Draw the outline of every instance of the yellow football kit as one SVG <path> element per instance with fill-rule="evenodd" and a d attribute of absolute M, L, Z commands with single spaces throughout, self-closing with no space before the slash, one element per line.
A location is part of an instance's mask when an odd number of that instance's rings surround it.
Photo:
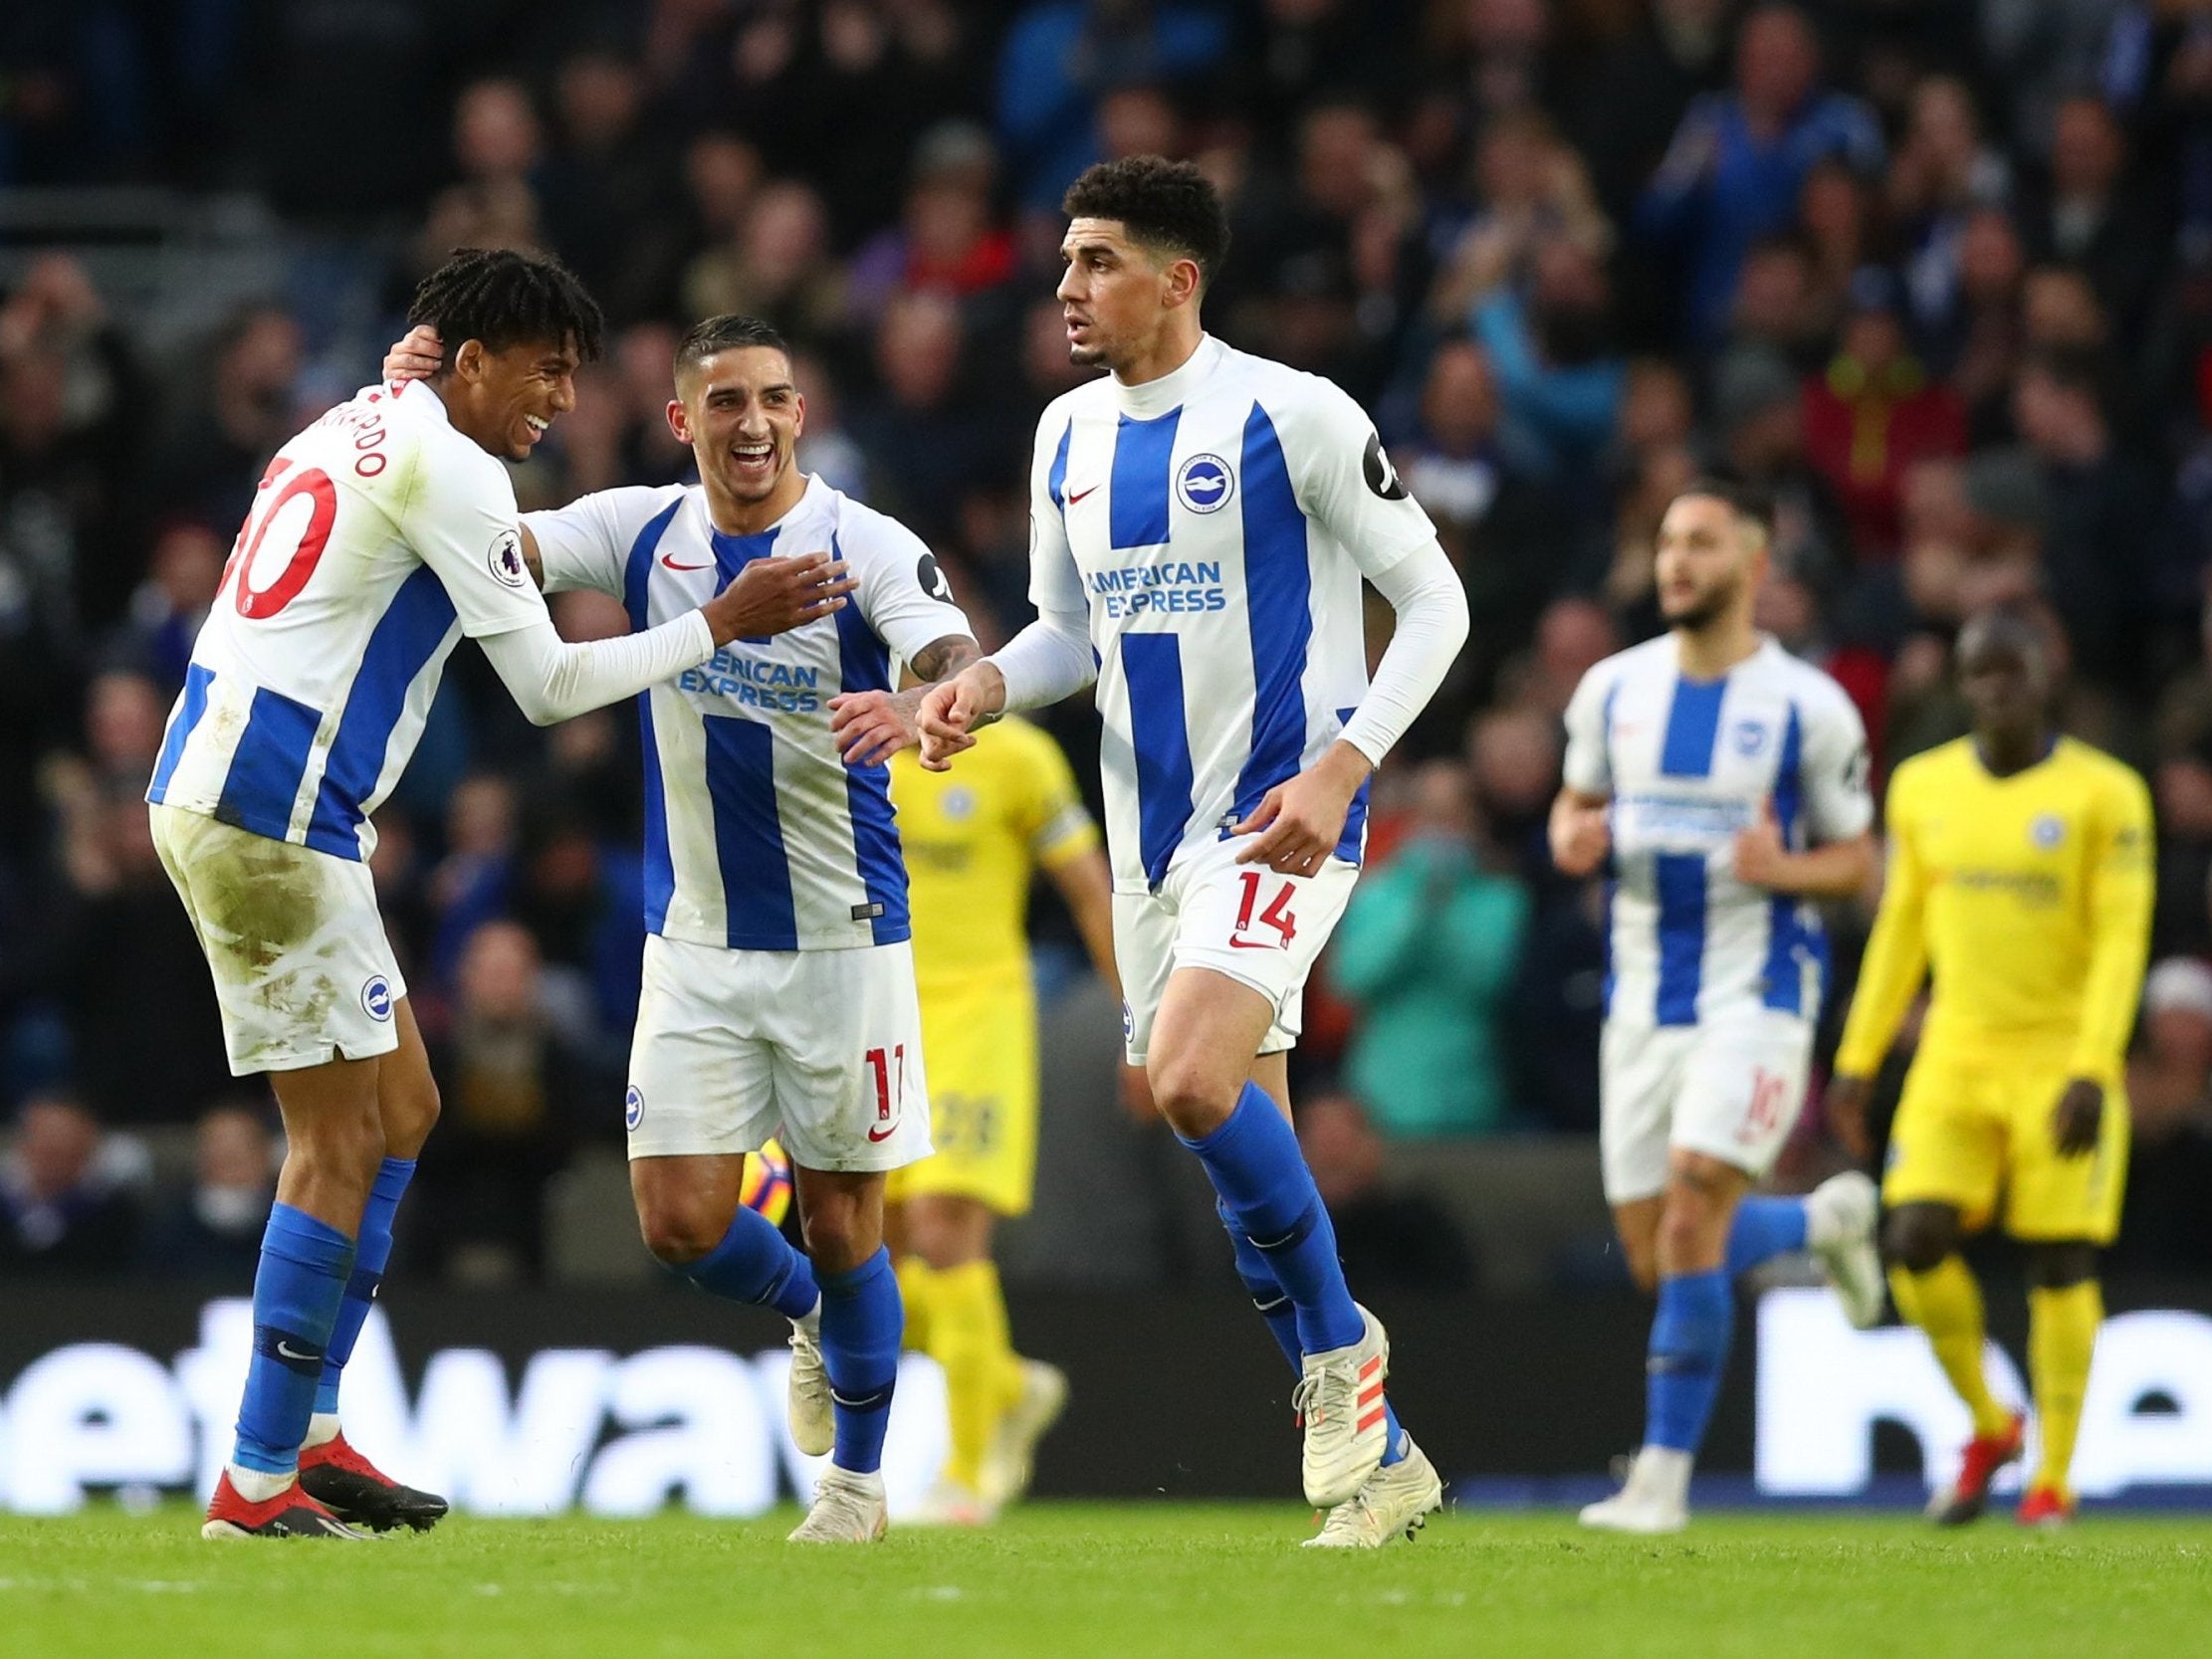
<path fill-rule="evenodd" d="M 2121 1067 L 2143 979 L 2153 888 L 2152 812 L 2144 782 L 2120 761 L 2076 740 L 2061 737 L 2044 760 L 2006 778 L 1990 774 L 1969 737 L 1941 746 L 1897 767 L 1887 798 L 1888 879 L 1836 1064 L 1840 1074 L 1865 1077 L 1877 1070 L 1925 972 L 1932 973 L 1931 1005 L 1895 1120 L 1882 1191 L 1885 1203 L 1936 1202 L 1957 1206 L 1970 1229 L 1996 1219 L 2017 1239 L 2109 1242 L 2117 1228 L 2129 1136 Z M 2093 1154 L 2069 1158 L 2057 1152 L 2052 1114 L 2068 1081 L 2098 1080 L 2106 1090 L 2101 1143 Z"/>
<path fill-rule="evenodd" d="M 892 789 L 909 875 L 913 937 L 936 1155 L 892 1174 L 886 1197 L 893 1202 L 930 1192 L 977 1198 L 1003 1216 L 1028 1210 L 1034 1183 L 1038 1106 L 1036 1014 L 1024 926 L 1032 872 L 1057 867 L 1096 848 L 1098 836 L 1063 755 L 1050 735 L 1024 722 L 1009 720 L 985 728 L 951 772 L 929 772 L 910 748 L 893 757 Z"/>

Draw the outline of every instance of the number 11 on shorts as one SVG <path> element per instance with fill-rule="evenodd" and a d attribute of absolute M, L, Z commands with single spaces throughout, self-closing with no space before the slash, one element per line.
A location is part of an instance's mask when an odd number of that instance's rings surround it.
<path fill-rule="evenodd" d="M 905 1069 L 905 1050 L 903 1042 L 888 1051 L 880 1047 L 867 1050 L 863 1059 L 873 1072 L 877 1104 L 877 1122 L 867 1131 L 870 1142 L 881 1142 L 896 1131 L 903 1109 Z"/>

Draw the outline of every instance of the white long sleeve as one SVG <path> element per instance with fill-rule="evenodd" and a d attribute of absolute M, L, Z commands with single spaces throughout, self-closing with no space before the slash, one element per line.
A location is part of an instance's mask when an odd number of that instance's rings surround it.
<path fill-rule="evenodd" d="M 1004 681 L 1006 712 L 1011 713 L 1055 704 L 1092 684 L 1098 674 L 1087 611 L 1042 609 L 1036 619 L 988 660 L 997 667 Z"/>
<path fill-rule="evenodd" d="M 704 614 L 695 609 L 657 627 L 626 636 L 575 643 L 562 642 L 550 620 L 480 638 L 479 644 L 526 717 L 538 726 L 552 725 L 628 697 L 710 659 L 717 649 Z"/>
<path fill-rule="evenodd" d="M 1367 691 L 1341 734 L 1378 766 L 1438 690 L 1464 643 L 1469 630 L 1469 613 L 1463 584 L 1439 544 L 1432 539 L 1379 572 L 1367 575 L 1395 611 L 1396 627 Z"/>

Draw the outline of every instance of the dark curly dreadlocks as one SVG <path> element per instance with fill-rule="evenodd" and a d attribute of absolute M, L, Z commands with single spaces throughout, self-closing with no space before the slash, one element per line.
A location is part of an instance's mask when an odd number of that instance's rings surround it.
<path fill-rule="evenodd" d="M 599 308 L 574 275 L 555 259 L 504 249 L 458 249 L 417 287 L 406 315 L 410 325 L 429 324 L 448 347 L 440 373 L 449 372 L 459 345 L 472 337 L 496 354 L 518 344 L 572 344 L 581 360 L 595 360 L 601 352 L 604 321 Z"/>

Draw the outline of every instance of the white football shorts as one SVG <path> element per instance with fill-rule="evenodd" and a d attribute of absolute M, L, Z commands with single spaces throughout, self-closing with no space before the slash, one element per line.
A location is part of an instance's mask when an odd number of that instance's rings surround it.
<path fill-rule="evenodd" d="M 1262 865 L 1237 865 L 1235 856 L 1255 838 L 1244 836 L 1205 845 L 1175 862 L 1157 893 L 1116 893 L 1113 898 L 1115 952 L 1125 995 L 1125 1048 L 1132 1065 L 1144 1062 L 1153 1025 L 1171 973 L 1182 967 L 1211 968 L 1255 990 L 1273 1006 L 1275 1016 L 1258 1052 L 1277 1053 L 1294 1047 L 1302 1025 L 1302 989 L 1318 956 L 1345 909 L 1359 873 L 1357 866 L 1332 856 L 1312 877 L 1283 876 Z"/>
<path fill-rule="evenodd" d="M 156 803 L 148 807 L 153 844 L 186 909 L 210 968 L 219 1004 L 230 1070 L 237 1076 L 302 1069 L 339 1059 L 362 1060 L 393 1052 L 398 1044 L 393 1008 L 407 992 L 381 921 L 368 865 L 249 832 L 186 809 Z"/>
<path fill-rule="evenodd" d="M 918 1161 L 933 1152 L 912 952 L 909 942 L 847 948 L 785 951 L 723 948 L 650 935 L 645 940 L 641 995 L 624 1106 L 629 1157 L 753 1152 L 774 1137 L 798 1166 L 825 1171 L 883 1172 Z"/>
<path fill-rule="evenodd" d="M 1656 1026 L 1607 1021 L 1601 1043 L 1601 1145 L 1606 1198 L 1614 1205 L 1654 1196 L 1665 1189 L 1669 1148 L 1677 1147 L 1714 1156 L 1758 1179 L 1770 1169 L 1798 1119 L 1806 1098 L 1814 1033 L 1809 1021 L 1777 1011 L 1756 1008 L 1694 1026 Z"/>

